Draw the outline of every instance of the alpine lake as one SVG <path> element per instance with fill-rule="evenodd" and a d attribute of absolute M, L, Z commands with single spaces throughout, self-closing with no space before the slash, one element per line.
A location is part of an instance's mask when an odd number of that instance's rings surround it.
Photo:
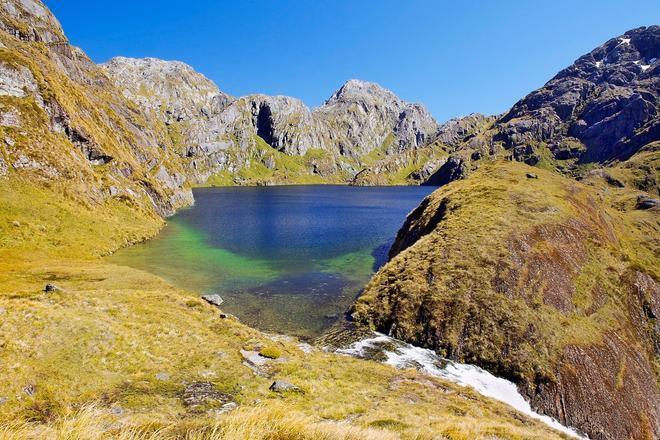
<path fill-rule="evenodd" d="M 219 294 L 224 300 L 222 310 L 235 315 L 242 321 L 261 330 L 297 336 L 304 339 L 316 337 L 343 317 L 375 271 L 386 262 L 389 249 L 406 217 L 435 188 L 414 186 L 402 187 L 357 187 L 326 185 L 303 186 L 201 188 L 194 190 L 195 205 L 182 211 L 170 219 L 160 234 L 152 240 L 122 250 L 107 258 L 113 263 L 141 269 L 159 276 L 181 288 L 204 294 Z"/>

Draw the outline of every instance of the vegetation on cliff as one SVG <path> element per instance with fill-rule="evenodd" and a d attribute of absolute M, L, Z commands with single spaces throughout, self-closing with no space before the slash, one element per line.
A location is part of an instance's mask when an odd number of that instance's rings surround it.
<path fill-rule="evenodd" d="M 431 195 L 409 216 L 392 249 L 391 261 L 375 275 L 356 304 L 354 318 L 401 339 L 436 350 L 450 358 L 479 365 L 519 383 L 535 405 L 565 423 L 602 438 L 650 438 L 658 434 L 658 400 L 657 304 L 660 299 L 658 244 L 660 225 L 657 211 L 636 209 L 637 191 L 610 185 L 599 176 L 580 182 L 514 162 L 498 162 L 481 168 L 465 180 L 451 183 Z"/>

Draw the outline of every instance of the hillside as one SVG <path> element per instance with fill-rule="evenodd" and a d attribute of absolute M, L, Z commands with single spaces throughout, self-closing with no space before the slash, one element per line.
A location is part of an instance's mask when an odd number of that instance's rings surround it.
<path fill-rule="evenodd" d="M 0 388 L 0 438 L 153 438 L 538 439 L 567 438 L 505 405 L 438 378 L 324 351 L 284 336 L 268 335 L 250 328 L 190 293 L 144 272 L 110 264 L 98 258 L 156 235 L 169 215 L 193 203 L 191 187 L 202 185 L 262 185 L 282 183 L 427 184 L 444 185 L 409 216 L 391 251 L 391 261 L 377 273 L 353 308 L 355 321 L 458 360 L 473 363 L 516 382 L 537 409 L 598 439 L 651 439 L 660 437 L 659 235 L 658 210 L 658 78 L 660 26 L 635 29 L 596 48 L 501 116 L 468 115 L 439 125 L 422 105 L 405 102 L 377 84 L 355 80 L 343 84 L 320 108 L 310 109 L 293 97 L 259 95 L 233 97 L 184 63 L 152 59 L 115 58 L 100 67 L 69 43 L 56 17 L 38 0 L 6 0 L 0 3 Z M 293 390 L 269 390 L 275 380 L 291 382 Z"/>
<path fill-rule="evenodd" d="M 658 306 L 660 299 L 658 247 L 659 142 L 660 26 L 635 28 L 591 51 L 497 118 L 473 115 L 443 124 L 446 134 L 435 139 L 448 154 L 425 173 L 426 184 L 443 186 L 410 214 L 390 252 L 391 261 L 373 278 L 354 307 L 354 318 L 392 336 L 435 350 L 451 358 L 478 365 L 514 381 L 537 409 L 598 439 L 647 439 L 660 437 L 659 349 Z"/>
<path fill-rule="evenodd" d="M 354 307 L 354 319 L 414 344 L 432 348 L 449 358 L 478 365 L 516 382 L 536 408 L 598 439 L 651 439 L 660 435 L 660 404 L 657 309 L 660 299 L 658 238 L 660 230 L 658 210 L 638 205 L 638 191 L 611 186 L 598 176 L 582 183 L 516 162 L 498 162 L 483 166 L 468 178 L 446 185 L 425 200 L 408 218 L 391 250 L 391 261 L 376 274 Z"/>

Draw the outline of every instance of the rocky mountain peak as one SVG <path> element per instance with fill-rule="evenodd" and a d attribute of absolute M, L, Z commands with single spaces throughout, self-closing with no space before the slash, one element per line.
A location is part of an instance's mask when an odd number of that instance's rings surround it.
<path fill-rule="evenodd" d="M 512 150 L 512 157 L 535 166 L 541 159 L 538 148 L 545 143 L 556 160 L 569 161 L 568 167 L 580 163 L 625 160 L 645 145 L 657 139 L 660 134 L 660 122 L 657 109 L 657 97 L 660 90 L 660 71 L 658 67 L 660 55 L 660 26 L 650 26 L 631 30 L 622 35 L 612 39 L 577 60 L 570 66 L 560 72 L 541 88 L 531 93 L 519 102 L 497 122 L 499 133 L 494 140 L 503 141 L 505 147 Z"/>
<path fill-rule="evenodd" d="M 67 41 L 61 26 L 59 22 L 47 7 L 40 0 L 2 0 L 0 3 L 0 29 L 25 41 L 37 41 L 51 44 L 58 43 L 66 43 Z"/>
<path fill-rule="evenodd" d="M 579 58 L 574 64 L 558 73 L 551 81 L 560 80 L 568 78 L 581 78 L 601 84 L 606 82 L 621 86 L 624 86 L 639 78 L 652 76 L 660 58 L 660 26 L 655 25 L 647 27 L 642 27 L 631 30 L 620 36 L 609 40 L 589 53 Z"/>
<path fill-rule="evenodd" d="M 210 80 L 186 64 L 178 61 L 166 61 L 155 58 L 145 58 L 141 59 L 121 57 L 116 57 L 101 66 L 123 92 L 125 96 L 141 105 L 145 110 L 159 112 L 164 116 L 166 122 L 188 120 L 202 116 L 208 117 L 210 113 L 219 107 L 223 108 L 232 101 L 231 97 L 221 92 L 219 88 Z"/>
<path fill-rule="evenodd" d="M 402 101 L 392 92 L 375 83 L 355 79 L 351 79 L 343 85 L 326 101 L 325 105 L 331 105 L 341 103 L 348 103 L 381 102 L 401 104 Z"/>

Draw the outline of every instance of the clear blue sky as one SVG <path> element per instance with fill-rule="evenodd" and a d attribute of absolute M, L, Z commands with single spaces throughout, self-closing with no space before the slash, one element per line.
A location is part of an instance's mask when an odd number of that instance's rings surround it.
<path fill-rule="evenodd" d="M 319 105 L 346 80 L 356 78 L 377 82 L 409 101 L 423 102 L 439 121 L 473 112 L 492 114 L 503 112 L 524 95 L 545 83 L 559 70 L 604 41 L 634 27 L 660 23 L 660 1 L 588 0 L 516 1 L 349 0 L 245 0 L 224 1 L 179 0 L 44 0 L 60 20 L 70 40 L 82 48 L 98 63 L 117 55 L 140 57 L 150 56 L 184 61 L 216 82 L 223 91 L 236 96 L 252 93 L 283 94 L 301 98 L 311 107 Z"/>

